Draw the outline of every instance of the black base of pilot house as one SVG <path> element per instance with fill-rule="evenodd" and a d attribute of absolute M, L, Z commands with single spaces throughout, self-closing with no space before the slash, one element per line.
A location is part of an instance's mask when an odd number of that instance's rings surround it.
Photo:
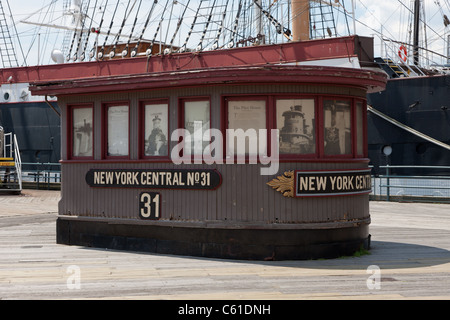
<path fill-rule="evenodd" d="M 353 254 L 362 248 L 369 249 L 369 195 L 371 187 L 367 155 L 366 93 L 385 86 L 386 76 L 373 71 L 346 68 L 267 65 L 263 67 L 225 67 L 184 72 L 150 73 L 101 79 L 76 79 L 70 82 L 34 83 L 34 93 L 57 95 L 62 112 L 62 140 L 67 141 L 62 148 L 62 187 L 57 224 L 57 243 L 82 246 L 157 253 L 233 259 L 276 260 L 333 258 Z"/>
<path fill-rule="evenodd" d="M 326 258 L 337 258 L 343 256 L 350 256 L 362 249 L 370 249 L 369 223 L 354 227 L 326 229 L 307 229 L 303 230 L 289 229 L 252 229 L 248 230 L 236 229 L 202 228 L 139 225 L 113 224 L 106 222 L 80 221 L 68 220 L 59 218 L 57 222 L 57 243 L 61 244 L 155 253 L 231 259 L 252 260 L 304 260 Z"/>

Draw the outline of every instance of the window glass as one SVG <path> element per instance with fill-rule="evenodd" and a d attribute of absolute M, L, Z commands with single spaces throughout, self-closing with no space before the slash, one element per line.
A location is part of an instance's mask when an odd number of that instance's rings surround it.
<path fill-rule="evenodd" d="M 90 107 L 77 107 L 72 109 L 72 135 L 73 139 L 72 144 L 72 157 L 93 157 L 93 109 Z"/>
<path fill-rule="evenodd" d="M 144 106 L 145 120 L 145 147 L 144 156 L 166 156 L 168 153 L 168 104 L 147 104 Z"/>
<path fill-rule="evenodd" d="M 243 155 L 243 153 L 249 155 L 266 154 L 267 146 L 267 132 L 264 136 L 259 136 L 259 129 L 266 129 L 266 100 L 251 100 L 234 101 L 232 100 L 228 102 L 228 129 L 234 129 L 228 131 L 228 135 L 227 139 L 228 143 L 227 151 L 227 155 Z"/>
<path fill-rule="evenodd" d="M 186 144 L 185 148 L 188 154 L 198 155 L 202 155 L 204 149 L 208 147 L 210 143 L 209 139 L 203 139 L 204 134 L 210 127 L 210 105 L 209 101 L 184 101 L 184 122 L 185 129 L 189 131 L 189 135 L 186 139 Z"/>
<path fill-rule="evenodd" d="M 276 101 L 276 112 L 277 128 L 279 131 L 279 150 L 280 154 L 311 154 L 316 152 L 315 119 L 315 105 L 313 99 L 281 99 Z"/>
<path fill-rule="evenodd" d="M 129 119 L 128 114 L 129 110 L 128 106 L 125 105 L 121 106 L 112 106 L 108 107 L 107 112 L 107 152 L 107 156 L 128 156 L 129 146 Z"/>
<path fill-rule="evenodd" d="M 357 139 L 357 143 L 356 141 L 357 147 L 357 155 L 363 155 L 364 153 L 364 140 L 363 123 L 364 119 L 363 118 L 363 103 L 359 101 L 356 104 L 356 125 L 357 133 L 356 131 Z"/>
<path fill-rule="evenodd" d="M 324 100 L 324 155 L 343 155 L 352 153 L 351 144 L 351 106 L 350 101 L 340 100 Z"/>

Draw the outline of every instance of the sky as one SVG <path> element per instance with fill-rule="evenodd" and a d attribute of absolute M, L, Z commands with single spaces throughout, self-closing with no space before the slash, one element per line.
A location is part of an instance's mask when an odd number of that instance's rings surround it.
<path fill-rule="evenodd" d="M 382 46 L 380 40 L 381 34 L 385 37 L 406 41 L 410 38 L 411 20 L 407 7 L 411 7 L 412 0 L 403 0 L 404 6 L 397 0 L 361 0 L 355 1 L 356 31 L 357 35 L 374 36 L 374 46 L 375 56 L 387 54 L 387 49 L 391 49 L 395 53 L 400 44 L 394 44 L 390 47 Z M 39 57 L 40 64 L 53 63 L 50 58 L 52 48 L 62 42 L 62 37 L 51 39 L 43 34 L 39 37 L 31 36 L 36 27 L 19 22 L 54 0 L 8 0 L 17 28 L 10 27 L 10 33 L 15 34 L 17 29 L 21 44 L 21 49 L 15 40 L 15 48 L 19 60 L 19 64 L 23 64 L 23 55 L 27 56 L 27 65 L 36 65 Z M 431 29 L 427 29 L 426 34 L 421 31 L 422 40 L 426 37 L 429 48 L 440 54 L 445 54 L 447 45 L 446 40 L 450 32 L 450 26 L 444 29 L 442 14 L 447 14 L 450 18 L 450 0 L 423 0 L 425 11 L 425 18 L 432 21 Z M 346 1 L 346 10 L 351 11 L 350 1 Z M 9 11 L 4 0 L 5 13 L 9 18 Z M 342 24 L 338 29 L 344 34 L 346 29 Z M 440 2 L 441 8 L 436 4 Z M 39 15 L 34 15 L 32 20 Z M 38 44 L 41 49 L 37 50 Z M 351 21 L 351 28 L 354 29 Z"/>

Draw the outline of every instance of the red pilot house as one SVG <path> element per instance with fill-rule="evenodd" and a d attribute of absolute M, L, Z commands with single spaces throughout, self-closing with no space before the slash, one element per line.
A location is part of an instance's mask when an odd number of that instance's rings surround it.
<path fill-rule="evenodd" d="M 370 219 L 368 194 L 371 189 L 367 152 L 366 93 L 383 89 L 387 78 L 384 74 L 374 70 L 301 64 L 312 54 L 326 58 L 358 57 L 359 61 L 372 60 L 362 54 L 360 37 L 331 39 L 198 53 L 184 53 L 154 57 L 77 63 L 79 75 L 67 73 L 67 78 L 34 81 L 32 93 L 57 96 L 62 113 L 62 195 L 57 223 L 57 243 L 197 256 L 243 259 L 302 259 L 329 258 L 353 253 L 368 244 Z"/>

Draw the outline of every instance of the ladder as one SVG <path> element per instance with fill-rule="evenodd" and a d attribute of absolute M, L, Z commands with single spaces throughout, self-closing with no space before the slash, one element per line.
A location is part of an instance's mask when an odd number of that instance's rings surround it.
<path fill-rule="evenodd" d="M 337 36 L 336 32 L 336 28 L 333 10 L 332 6 L 329 2 L 325 1 L 310 1 L 310 8 L 309 12 L 310 16 L 310 39 L 318 39 Z"/>
<path fill-rule="evenodd" d="M 0 1 L 0 53 L 3 65 L 3 68 L 17 67 L 18 63 L 15 51 L 13 45 L 8 25 L 4 11 L 2 1 Z"/>
<path fill-rule="evenodd" d="M 10 193 L 12 192 L 16 193 L 20 193 L 22 189 L 22 165 L 16 135 L 11 133 L 3 133 L 3 131 L 0 127 L 0 193 L 6 192 Z"/>

